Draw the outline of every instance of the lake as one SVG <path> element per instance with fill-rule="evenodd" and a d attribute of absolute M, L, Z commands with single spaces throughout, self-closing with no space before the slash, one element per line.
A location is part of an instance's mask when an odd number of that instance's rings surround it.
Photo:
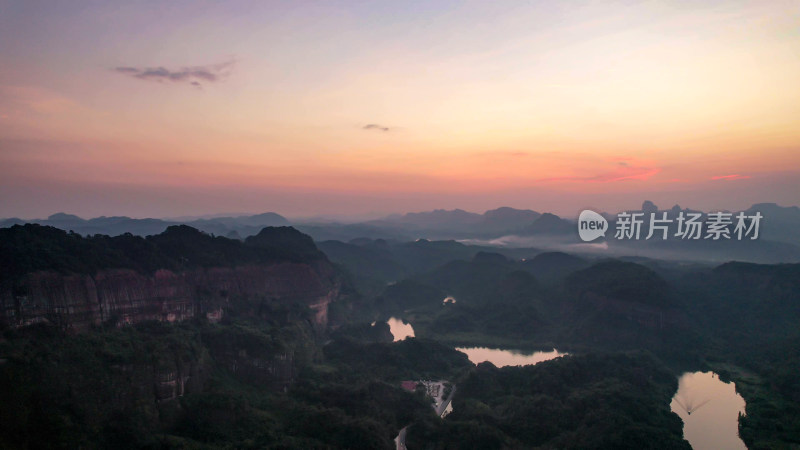
<path fill-rule="evenodd" d="M 390 327 L 390 331 L 394 338 L 394 342 L 400 341 L 405 339 L 409 337 L 415 337 L 414 330 L 411 324 L 406 322 L 401 319 L 395 317 L 391 317 L 387 322 Z"/>
<path fill-rule="evenodd" d="M 679 387 L 670 405 L 672 411 L 679 415 L 684 423 L 684 437 L 692 446 L 694 450 L 729 449 L 743 450 L 747 448 L 738 435 L 738 418 L 740 411 L 743 415 L 745 411 L 745 400 L 736 392 L 734 383 L 726 383 L 720 380 L 718 375 L 712 372 L 686 372 L 679 379 Z"/>
<path fill-rule="evenodd" d="M 485 361 L 489 361 L 497 367 L 530 365 L 562 356 L 568 354 L 557 350 L 528 352 L 510 349 L 497 349 L 482 347 L 459 347 L 455 350 L 465 353 L 473 364 L 478 364 Z M 396 317 L 392 317 L 386 321 L 390 328 L 394 342 L 398 342 L 410 337 L 415 337 L 413 326 L 402 319 Z"/>
<path fill-rule="evenodd" d="M 736 392 L 734 383 L 724 383 L 714 372 L 686 372 L 679 379 L 679 387 L 670 404 L 672 411 L 679 415 L 684 423 L 684 436 L 695 450 L 747 450 L 738 435 L 738 415 L 745 412 L 745 400 Z M 456 350 L 465 353 L 474 364 L 488 361 L 498 367 L 532 365 L 568 354 L 557 350 L 528 352 L 510 349 L 498 349 L 483 347 L 457 347 Z M 413 326 L 399 318 L 392 317 L 387 321 L 395 342 L 415 336 Z M 452 410 L 452 405 L 448 405 L 448 412 Z"/>
<path fill-rule="evenodd" d="M 482 362 L 488 361 L 498 367 L 532 365 L 544 361 L 556 358 L 567 354 L 556 350 L 548 351 L 525 352 L 517 350 L 505 349 L 497 349 L 482 347 L 474 347 L 464 348 L 458 347 L 457 350 L 466 354 L 471 362 L 478 364 Z"/>

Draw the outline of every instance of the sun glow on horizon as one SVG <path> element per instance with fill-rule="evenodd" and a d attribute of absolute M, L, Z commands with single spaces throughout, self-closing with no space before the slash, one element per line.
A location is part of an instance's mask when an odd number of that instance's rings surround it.
<path fill-rule="evenodd" d="M 136 209 L 147 212 L 148 192 L 166 188 L 214 194 L 202 213 L 236 202 L 251 210 L 266 210 L 294 202 L 292 195 L 341 194 L 335 202 L 342 211 L 359 212 L 373 206 L 343 199 L 350 193 L 396 198 L 424 196 L 442 206 L 470 205 L 480 195 L 519 204 L 526 193 L 548 194 L 575 208 L 573 193 L 583 190 L 615 202 L 618 194 L 651 193 L 683 201 L 718 202 L 722 180 L 747 187 L 748 194 L 736 199 L 796 203 L 800 179 L 795 171 L 800 164 L 800 61 L 797 57 L 799 6 L 791 2 L 733 2 L 698 5 L 678 2 L 620 4 L 613 2 L 569 6 L 538 3 L 512 8 L 483 4 L 448 5 L 432 2 L 391 5 L 342 4 L 249 6 L 235 3 L 188 10 L 175 6 L 137 5 L 42 9 L 34 4 L 11 4 L 0 18 L 0 91 L 0 163 L 3 169 L 0 197 L 27 195 L 26 201 L 8 201 L 0 216 L 38 214 L 64 202 L 53 191 L 78 193 L 103 186 L 106 206 L 136 198 Z M 305 199 L 295 210 L 307 213 L 332 206 L 331 200 Z M 246 201 L 230 197 L 247 189 L 272 194 Z"/>

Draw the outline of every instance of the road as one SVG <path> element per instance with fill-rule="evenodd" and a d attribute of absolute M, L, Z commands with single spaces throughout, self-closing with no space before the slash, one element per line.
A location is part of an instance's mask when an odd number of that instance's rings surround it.
<path fill-rule="evenodd" d="M 451 391 L 447 399 L 442 401 L 437 405 L 439 406 L 434 405 L 434 409 L 436 413 L 439 417 L 444 417 L 447 407 L 451 402 L 453 398 L 456 391 L 456 387 L 454 384 Z M 396 446 L 396 450 L 405 450 L 407 449 L 405 441 L 406 441 L 407 427 L 403 427 L 400 431 L 398 435 L 395 439 Z M 443 389 L 443 385 L 440 387 Z"/>
<path fill-rule="evenodd" d="M 443 417 L 448 405 L 450 404 L 456 391 L 456 387 L 454 384 L 453 386 L 449 396 L 446 400 L 443 400 L 439 406 L 435 410 L 438 416 Z"/>

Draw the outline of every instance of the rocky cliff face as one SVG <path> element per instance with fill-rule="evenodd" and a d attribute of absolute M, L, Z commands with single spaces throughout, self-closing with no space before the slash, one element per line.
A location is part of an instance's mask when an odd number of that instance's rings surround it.
<path fill-rule="evenodd" d="M 84 237 L 50 227 L 29 224 L 0 230 L 0 328 L 15 328 L 43 322 L 54 324 L 66 330 L 83 331 L 93 324 L 110 323 L 119 325 L 153 320 L 171 322 L 204 316 L 217 322 L 229 311 L 255 316 L 289 314 L 296 318 L 307 306 L 312 312 L 311 322 L 318 328 L 325 328 L 328 320 L 328 306 L 339 294 L 339 281 L 327 257 L 317 249 L 311 238 L 290 227 L 268 227 L 244 241 L 216 237 L 187 226 L 175 226 L 158 235 L 142 238 L 128 234 L 112 237 L 98 235 Z"/>
<path fill-rule="evenodd" d="M 15 328 L 0 339 L 0 440 L 0 448 L 47 448 L 55 441 L 68 448 L 141 448 L 158 446 L 159 439 L 136 441 L 150 430 L 178 429 L 195 420 L 210 425 L 248 411 L 238 397 L 226 397 L 229 376 L 258 389 L 284 390 L 296 380 L 299 370 L 319 356 L 320 331 L 327 327 L 329 305 L 339 298 L 340 280 L 328 258 L 316 248 L 311 238 L 289 227 L 266 228 L 244 241 L 213 236 L 185 226 L 173 227 L 156 236 L 83 236 L 49 227 L 26 225 L 0 229 L 0 332 Z M 218 324 L 193 321 L 176 326 L 169 324 L 199 317 Z"/>
<path fill-rule="evenodd" d="M 161 269 L 150 275 L 142 274 L 130 269 L 102 270 L 93 275 L 63 274 L 51 271 L 39 271 L 27 274 L 15 283 L 4 283 L 0 288 L 0 324 L 4 327 L 18 327 L 45 322 L 55 324 L 67 330 L 81 331 L 93 324 L 108 323 L 125 324 L 152 320 L 172 322 L 204 315 L 211 321 L 219 320 L 232 301 L 273 301 L 305 305 L 312 309 L 314 325 L 324 328 L 327 324 L 328 306 L 338 296 L 339 284 L 330 265 L 322 262 L 302 263 L 285 262 L 266 265 L 253 265 L 234 267 L 200 268 L 179 272 Z"/>

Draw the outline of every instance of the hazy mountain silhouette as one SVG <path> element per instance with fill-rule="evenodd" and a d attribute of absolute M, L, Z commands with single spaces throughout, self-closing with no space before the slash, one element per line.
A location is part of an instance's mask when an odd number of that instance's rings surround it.
<path fill-rule="evenodd" d="M 748 215 L 753 215 L 758 211 L 764 216 L 762 230 L 763 235 L 772 240 L 791 243 L 800 245 L 800 209 L 796 206 L 786 207 L 782 207 L 774 203 L 761 203 L 753 205 L 744 212 Z"/>
<path fill-rule="evenodd" d="M 500 245 L 508 247 L 534 247 L 555 251 L 576 251 L 575 245 L 582 245 L 576 231 L 576 222 L 553 214 L 505 207 L 500 207 L 480 214 L 459 209 L 407 213 L 359 223 L 307 222 L 291 223 L 299 230 L 309 235 L 317 242 L 332 240 L 347 242 L 360 238 L 405 242 L 421 239 L 436 240 L 456 240 L 483 245 Z M 676 236 L 678 214 L 701 213 L 701 221 L 706 221 L 707 213 L 675 205 L 668 209 L 660 209 L 653 201 L 645 200 L 639 210 L 627 212 L 643 214 L 639 240 L 614 239 L 617 214 L 602 212 L 609 222 L 608 233 L 596 243 L 607 245 L 607 249 L 589 248 L 585 251 L 604 252 L 606 256 L 638 255 L 654 258 L 712 261 L 738 260 L 767 263 L 800 261 L 800 207 L 784 207 L 771 203 L 757 203 L 744 211 L 748 216 L 760 212 L 762 216 L 758 240 L 732 238 L 714 241 L 709 239 L 681 239 Z M 124 216 L 95 218 L 87 220 L 67 213 L 56 213 L 46 219 L 28 221 L 16 218 L 0 221 L 0 228 L 30 222 L 74 231 L 83 235 L 103 234 L 118 235 L 127 232 L 143 236 L 157 234 L 172 225 L 186 224 L 208 233 L 242 239 L 257 234 L 264 226 L 286 226 L 290 221 L 276 213 L 269 212 L 250 216 L 230 216 L 194 219 L 183 222 L 158 219 L 136 219 Z M 668 239 L 662 240 L 660 231 L 648 240 L 651 213 L 660 219 L 665 212 L 672 221 L 668 226 Z"/>
<path fill-rule="evenodd" d="M 537 278 L 548 279 L 561 279 L 570 273 L 588 267 L 590 263 L 586 260 L 577 256 L 561 252 L 546 252 L 537 255 L 533 258 L 522 261 L 522 266 L 534 274 Z"/>
<path fill-rule="evenodd" d="M 522 210 L 509 207 L 502 207 L 479 214 L 465 211 L 460 209 L 450 210 L 440 209 L 428 212 L 417 212 L 400 215 L 391 215 L 383 219 L 367 222 L 378 227 L 399 227 L 422 234 L 418 237 L 433 238 L 456 237 L 467 237 L 508 234 L 518 232 L 540 217 L 540 213 L 530 210 Z"/>
<path fill-rule="evenodd" d="M 576 234 L 576 230 L 574 222 L 562 218 L 550 213 L 544 213 L 530 225 L 523 229 L 521 234 L 570 234 L 568 233 Z"/>
<path fill-rule="evenodd" d="M 483 214 L 483 225 L 484 229 L 489 229 L 497 231 L 506 231 L 510 230 L 521 229 L 540 218 L 543 215 L 533 210 L 521 210 L 508 207 L 501 207 L 496 209 L 487 211 Z"/>
<path fill-rule="evenodd" d="M 52 215 L 45 219 L 24 220 L 15 218 L 0 221 L 0 228 L 25 223 L 35 223 L 46 226 L 51 226 L 85 235 L 103 234 L 113 236 L 129 233 L 144 236 L 157 234 L 162 232 L 171 226 L 185 224 L 214 235 L 228 235 L 234 231 L 240 236 L 247 236 L 256 234 L 264 227 L 289 225 L 289 221 L 278 214 L 271 212 L 251 216 L 229 217 L 220 217 L 208 219 L 198 219 L 186 221 L 175 221 L 151 218 L 138 219 L 125 216 L 102 216 L 87 220 L 75 215 L 60 212 Z"/>

